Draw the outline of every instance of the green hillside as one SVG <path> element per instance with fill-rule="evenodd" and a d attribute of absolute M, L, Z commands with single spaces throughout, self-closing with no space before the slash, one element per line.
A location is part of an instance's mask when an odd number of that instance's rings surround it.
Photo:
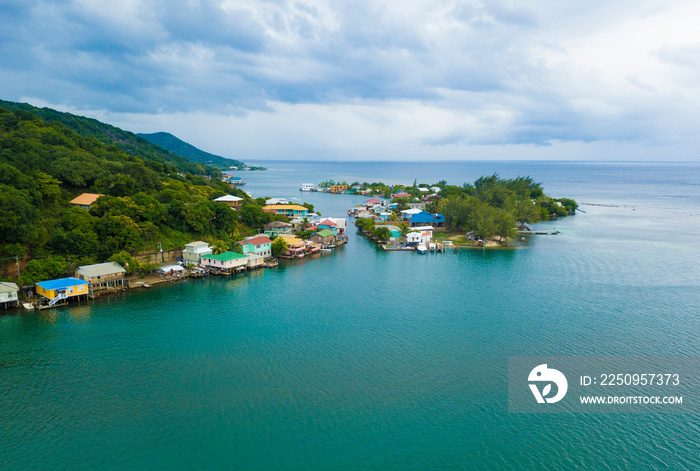
<path fill-rule="evenodd" d="M 253 200 L 243 192 L 222 181 L 218 170 L 207 166 L 208 176 L 195 174 L 188 169 L 204 170 L 204 166 L 166 152 L 145 140 L 106 124 L 45 109 L 40 110 L 42 115 L 68 118 L 87 135 L 89 129 L 103 136 L 107 129 L 114 137 L 127 135 L 130 153 L 113 144 L 104 144 L 97 139 L 80 134 L 58 119 L 46 121 L 23 106 L 13 106 L 13 110 L 0 108 L 0 241 L 0 279 L 16 279 L 16 256 L 22 269 L 21 284 L 69 275 L 77 266 L 111 259 L 125 262 L 135 252 L 181 247 L 194 240 L 218 241 L 232 248 L 240 237 L 253 233 L 251 228 L 281 217 L 261 211 L 264 200 Z M 88 210 L 72 206 L 69 201 L 84 192 L 103 194 Z M 233 194 L 245 199 L 240 215 L 224 204 L 212 200 L 225 194 Z M 129 271 L 140 267 L 131 260 Z"/>
<path fill-rule="evenodd" d="M 181 140 L 172 134 L 165 132 L 156 132 L 158 133 L 144 134 L 139 133 L 135 135 L 143 138 L 160 147 L 195 162 L 227 168 L 230 166 L 235 166 L 241 168 L 245 167 L 244 163 L 237 160 L 229 159 L 203 151 L 192 145 Z"/>
<path fill-rule="evenodd" d="M 18 103 L 0 100 L 0 107 L 12 111 L 24 110 L 30 112 L 36 116 L 50 123 L 57 122 L 74 131 L 84 137 L 94 138 L 103 144 L 115 146 L 126 154 L 135 156 L 145 160 L 151 160 L 174 165 L 179 171 L 199 175 L 210 173 L 207 167 L 223 169 L 231 165 L 229 160 L 221 158 L 222 162 L 206 165 L 201 161 L 196 159 L 190 160 L 184 156 L 169 151 L 135 134 L 97 120 L 62 112 L 48 108 L 40 108 L 24 103 Z"/>

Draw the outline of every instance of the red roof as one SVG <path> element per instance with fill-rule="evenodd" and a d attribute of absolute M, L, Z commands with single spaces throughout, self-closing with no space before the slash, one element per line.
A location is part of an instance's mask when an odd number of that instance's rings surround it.
<path fill-rule="evenodd" d="M 310 231 L 315 231 L 319 229 L 319 227 L 318 225 L 314 225 L 306 228 L 305 230 Z"/>
<path fill-rule="evenodd" d="M 249 244 L 249 242 L 245 240 L 240 240 L 242 241 L 238 241 L 237 243 L 243 246 L 247 244 Z"/>
<path fill-rule="evenodd" d="M 321 225 L 333 227 L 339 227 L 335 223 L 329 220 L 322 221 L 324 222 L 319 223 L 319 227 Z"/>
<path fill-rule="evenodd" d="M 381 203 L 381 201 L 375 198 L 373 198 L 366 201 L 366 204 L 377 204 Z"/>
<path fill-rule="evenodd" d="M 391 195 L 393 196 L 391 197 L 397 198 L 406 197 L 410 197 L 411 195 L 407 193 L 401 192 Z"/>
<path fill-rule="evenodd" d="M 248 239 L 246 239 L 246 242 L 256 245 L 256 246 L 264 244 L 273 243 L 270 239 L 266 237 L 260 236 L 261 237 L 256 237 Z"/>

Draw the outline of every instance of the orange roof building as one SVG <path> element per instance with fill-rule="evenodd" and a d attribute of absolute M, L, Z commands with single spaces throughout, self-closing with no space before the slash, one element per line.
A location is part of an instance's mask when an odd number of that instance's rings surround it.
<path fill-rule="evenodd" d="M 75 206 L 80 207 L 84 209 L 89 209 L 92 204 L 100 197 L 105 195 L 101 194 L 84 193 L 69 202 Z"/>

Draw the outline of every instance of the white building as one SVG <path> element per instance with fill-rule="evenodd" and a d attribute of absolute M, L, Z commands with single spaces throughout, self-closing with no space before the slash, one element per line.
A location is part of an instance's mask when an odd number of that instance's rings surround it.
<path fill-rule="evenodd" d="M 289 204 L 289 201 L 283 198 L 271 198 L 266 200 L 266 205 L 276 205 L 280 204 L 284 205 Z"/>
<path fill-rule="evenodd" d="M 301 186 L 301 191 L 313 191 L 314 187 L 314 184 L 312 183 L 302 183 Z"/>
<path fill-rule="evenodd" d="M 17 285 L 11 282 L 0 282 L 0 305 L 5 307 L 18 305 L 18 293 L 19 289 Z"/>
<path fill-rule="evenodd" d="M 407 244 L 418 244 L 422 242 L 427 245 L 431 241 L 434 229 L 432 226 L 421 226 L 417 227 L 411 228 L 411 232 L 407 233 Z"/>
<path fill-rule="evenodd" d="M 199 264 L 199 260 L 201 256 L 213 254 L 212 248 L 210 247 L 208 243 L 201 241 L 196 241 L 185 245 L 185 249 L 183 251 L 183 259 L 185 266 L 195 266 Z"/>

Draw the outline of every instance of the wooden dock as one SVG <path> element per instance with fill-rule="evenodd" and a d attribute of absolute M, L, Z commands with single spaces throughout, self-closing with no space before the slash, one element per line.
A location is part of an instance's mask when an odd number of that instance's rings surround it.
<path fill-rule="evenodd" d="M 518 231 L 519 236 L 520 235 L 555 235 L 560 234 L 560 231 L 556 230 L 551 230 L 553 231 Z"/>

